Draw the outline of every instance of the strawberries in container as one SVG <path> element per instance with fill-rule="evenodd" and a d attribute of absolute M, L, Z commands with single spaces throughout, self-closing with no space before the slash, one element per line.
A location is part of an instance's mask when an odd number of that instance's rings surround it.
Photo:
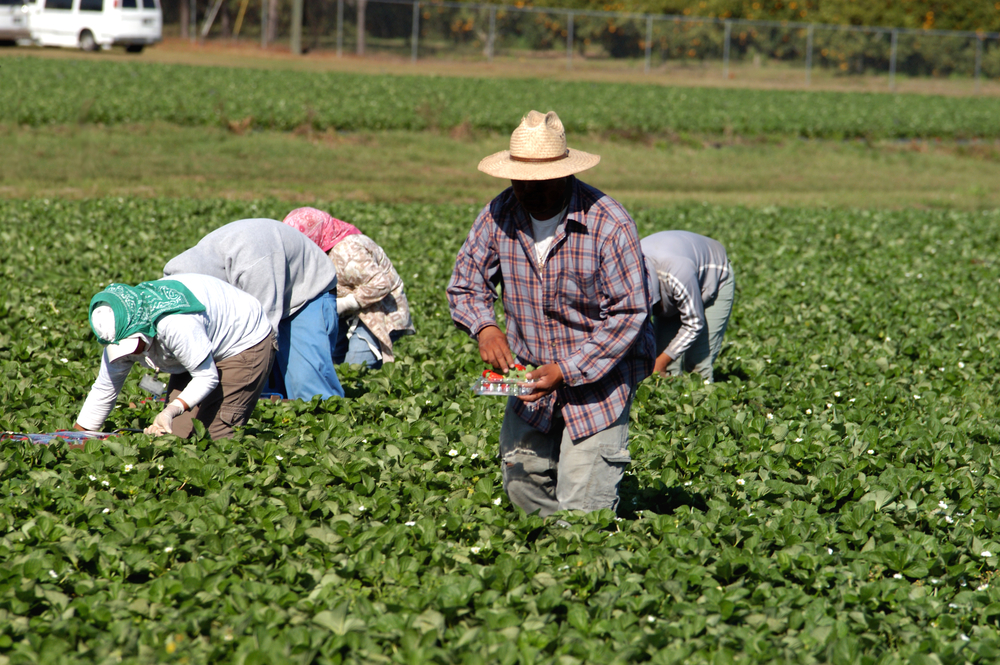
<path fill-rule="evenodd" d="M 484 370 L 481 376 L 472 386 L 473 392 L 478 395 L 507 396 L 516 396 L 529 394 L 533 389 L 534 383 L 527 380 L 526 375 L 535 367 L 516 364 L 506 374 L 501 374 L 491 369 Z"/>

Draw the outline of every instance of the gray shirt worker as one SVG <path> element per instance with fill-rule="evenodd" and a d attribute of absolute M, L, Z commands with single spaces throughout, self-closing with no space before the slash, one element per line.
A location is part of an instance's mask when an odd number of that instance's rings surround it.
<path fill-rule="evenodd" d="M 203 237 L 197 245 L 170 260 L 164 268 L 164 277 L 188 272 L 213 276 L 235 286 L 259 300 L 273 329 L 277 335 L 279 321 L 291 316 L 316 297 L 337 288 L 337 277 L 335 268 L 327 255 L 303 233 L 277 220 L 258 218 L 237 221 L 227 224 Z"/>
<path fill-rule="evenodd" d="M 688 231 L 662 231 L 643 238 L 640 242 L 646 260 L 651 296 L 651 312 L 655 317 L 680 318 L 681 327 L 665 349 L 657 348 L 658 353 L 664 353 L 675 359 L 682 356 L 706 327 L 705 305 L 714 301 L 723 282 L 730 276 L 731 270 L 724 246 L 716 240 Z"/>

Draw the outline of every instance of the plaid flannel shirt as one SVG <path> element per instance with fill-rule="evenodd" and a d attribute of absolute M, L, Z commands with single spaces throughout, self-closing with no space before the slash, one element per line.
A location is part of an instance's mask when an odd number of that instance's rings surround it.
<path fill-rule="evenodd" d="M 572 193 L 565 218 L 558 227 L 546 260 L 540 267 L 535 255 L 531 221 L 509 187 L 481 211 L 459 253 L 447 291 L 451 315 L 457 326 L 475 338 L 484 327 L 496 325 L 493 306 L 501 284 L 508 343 L 519 361 L 537 366 L 556 362 L 565 380 L 556 392 L 530 404 L 515 400 L 515 412 L 532 427 L 548 433 L 558 405 L 571 438 L 577 440 L 606 429 L 620 416 L 637 384 L 653 372 L 654 342 L 649 316 L 646 271 L 634 221 L 616 201 L 573 177 Z"/>

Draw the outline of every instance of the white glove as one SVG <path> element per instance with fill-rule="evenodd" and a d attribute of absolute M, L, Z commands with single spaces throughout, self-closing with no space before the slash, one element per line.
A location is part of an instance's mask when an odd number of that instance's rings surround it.
<path fill-rule="evenodd" d="M 338 297 L 337 300 L 337 311 L 339 316 L 349 316 L 356 313 L 360 310 L 360 306 L 356 299 L 353 295 L 348 295 L 342 298 Z"/>
<path fill-rule="evenodd" d="M 177 416 L 181 415 L 185 410 L 185 406 L 179 399 L 175 399 L 160 412 L 155 419 L 152 425 L 144 429 L 145 434 L 157 436 L 167 433 L 172 433 L 172 420 Z"/>

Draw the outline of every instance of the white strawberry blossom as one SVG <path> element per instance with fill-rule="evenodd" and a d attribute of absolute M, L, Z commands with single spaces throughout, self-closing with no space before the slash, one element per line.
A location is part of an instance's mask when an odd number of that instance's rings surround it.
<path fill-rule="evenodd" d="M 499 506 L 500 504 L 501 506 L 502 499 L 499 497 L 493 500 L 493 505 Z"/>
<path fill-rule="evenodd" d="M 736 480 L 736 483 L 741 486 L 745 485 L 745 480 L 741 478 L 740 478 Z"/>
<path fill-rule="evenodd" d="M 455 449 L 451 449 L 448 454 L 453 457 L 457 456 L 459 453 L 460 452 Z"/>
<path fill-rule="evenodd" d="M 991 551 L 985 550 L 981 552 L 980 556 L 984 558 L 988 558 L 993 556 Z"/>
<path fill-rule="evenodd" d="M 471 453 L 470 459 L 476 459 L 480 456 L 479 455 L 478 453 L 473 453 L 472 455 Z"/>
<path fill-rule="evenodd" d="M 124 468 L 124 471 L 127 472 L 131 472 L 133 469 L 134 468 L 132 464 L 126 464 Z"/>
<path fill-rule="evenodd" d="M 88 476 L 91 481 L 95 481 L 97 480 L 96 476 L 92 475 L 90 475 Z"/>
<path fill-rule="evenodd" d="M 58 574 L 54 570 L 50 570 L 49 573 L 50 577 L 54 578 L 58 578 Z"/>
<path fill-rule="evenodd" d="M 414 521 L 408 521 L 404 523 L 407 526 L 415 526 L 416 522 Z"/>
<path fill-rule="evenodd" d="M 174 548 L 172 546 L 168 546 L 164 548 L 164 552 L 166 553 L 170 553 L 173 552 Z"/>
<path fill-rule="evenodd" d="M 903 577 L 903 575 L 899 573 L 895 573 L 893 576 L 894 579 L 902 579 Z"/>
<path fill-rule="evenodd" d="M 470 550 L 472 554 L 478 554 L 481 550 L 481 548 L 479 547 L 471 547 Z"/>
<path fill-rule="evenodd" d="M 943 510 L 947 510 L 948 508 L 948 504 L 942 500 L 941 499 L 938 503 L 938 507 Z"/>
<path fill-rule="evenodd" d="M 110 513 L 110 509 L 108 508 L 104 508 L 102 511 L 103 514 L 107 514 Z"/>

